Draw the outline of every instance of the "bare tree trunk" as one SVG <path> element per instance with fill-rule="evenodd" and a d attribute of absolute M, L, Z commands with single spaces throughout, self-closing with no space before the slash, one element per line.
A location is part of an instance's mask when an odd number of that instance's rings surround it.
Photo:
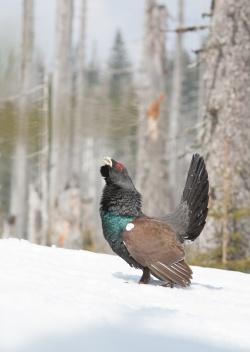
<path fill-rule="evenodd" d="M 38 164 L 38 178 L 35 183 L 31 184 L 29 188 L 29 206 L 28 239 L 32 242 L 45 245 L 50 243 L 50 239 L 48 237 L 48 220 L 49 192 L 48 188 L 49 184 L 48 180 L 49 178 L 49 79 L 47 74 L 45 74 L 43 84 L 43 106 L 41 120 L 42 118 L 41 139 Z"/>
<path fill-rule="evenodd" d="M 93 117 L 89 114 L 87 117 L 87 111 L 85 107 L 85 90 L 86 86 L 85 79 L 85 62 L 86 50 L 85 46 L 86 16 L 86 0 L 81 0 L 79 12 L 79 33 L 77 49 L 76 64 L 76 85 L 75 94 L 76 98 L 75 103 L 74 120 L 71 139 L 72 139 L 72 172 L 70 188 L 74 187 L 74 201 L 79 203 L 79 211 L 78 216 L 75 216 L 71 226 L 73 225 L 71 231 L 78 234 L 75 238 L 71 238 L 71 242 L 68 241 L 71 247 L 87 247 L 91 240 L 91 235 L 93 231 L 93 207 L 94 196 L 93 191 L 95 188 L 95 177 L 91 177 L 94 169 L 94 139 L 87 136 L 92 133 Z"/>
<path fill-rule="evenodd" d="M 223 210 L 222 227 L 222 263 L 225 265 L 228 259 L 228 254 L 229 236 L 230 238 L 229 230 L 229 226 L 230 198 L 230 187 L 231 189 L 230 181 L 230 177 L 229 156 L 229 142 L 227 137 L 225 137 L 223 146 L 224 152 L 224 164 L 223 185 L 223 205 L 222 212 Z"/>
<path fill-rule="evenodd" d="M 67 184 L 69 175 L 69 159 L 68 161 L 69 151 L 70 109 L 70 62 L 71 42 L 72 30 L 73 0 L 57 0 L 56 16 L 57 16 L 56 22 L 55 59 L 55 63 L 52 86 L 52 118 L 51 131 L 50 180 L 50 200 L 49 204 L 50 212 L 50 231 L 53 232 L 54 213 L 58 203 L 58 196 L 65 188 Z M 57 239 L 52 240 L 53 242 Z"/>
<path fill-rule="evenodd" d="M 250 85 L 250 72 L 249 68 L 250 56 L 250 28 L 249 24 L 250 12 L 250 2 L 246 0 L 240 0 L 236 2 L 232 0 L 224 1 L 216 0 L 214 4 L 214 15 L 212 23 L 212 29 L 205 56 L 207 68 L 205 78 L 205 126 L 204 141 L 211 188 L 210 216 L 206 229 L 206 233 L 203 237 L 206 241 L 206 245 L 215 245 L 215 241 L 222 245 L 222 255 L 224 263 L 230 258 L 229 251 L 230 244 L 240 247 L 239 256 L 249 255 L 250 251 L 250 155 L 250 101 L 249 97 Z M 235 258 L 234 254 L 231 259 Z"/>
<path fill-rule="evenodd" d="M 50 244 L 49 231 L 49 223 L 48 219 L 49 213 L 49 117 L 50 113 L 49 94 L 49 90 L 50 82 L 49 75 L 45 72 L 44 78 L 43 101 L 43 117 L 42 140 L 42 153 L 40 157 L 40 162 L 41 168 L 40 172 L 41 184 L 41 212 L 42 216 L 41 233 L 42 239 L 43 244 Z"/>
<path fill-rule="evenodd" d="M 170 113 L 169 130 L 168 136 L 169 142 L 167 146 L 168 150 L 169 162 L 169 176 L 170 198 L 170 202 L 172 210 L 176 206 L 180 196 L 181 189 L 183 186 L 181 183 L 182 172 L 178 158 L 181 150 L 180 145 L 181 141 L 177 139 L 178 135 L 181 131 L 181 117 L 182 95 L 183 64 L 183 32 L 177 32 L 176 35 L 175 54 L 174 59 L 174 67 L 172 87 L 172 92 Z M 184 7 L 183 0 L 179 0 L 178 3 L 178 27 L 183 29 L 184 25 Z"/>
<path fill-rule="evenodd" d="M 33 17 L 34 9 L 34 4 L 33 0 L 23 0 L 23 20 L 22 24 L 23 28 L 22 37 L 22 50 L 21 73 L 20 78 L 21 82 L 20 91 L 21 97 L 19 103 L 18 130 L 16 149 L 12 174 L 11 205 L 10 209 L 12 221 L 15 225 L 14 233 L 11 234 L 20 237 L 26 237 L 27 228 L 28 200 L 28 164 L 27 160 L 28 142 L 28 116 L 29 112 L 28 105 L 30 101 L 28 94 L 31 83 L 33 60 L 34 26 L 34 21 Z"/>
<path fill-rule="evenodd" d="M 80 185 L 81 179 L 82 163 L 83 141 L 83 121 L 87 124 L 86 118 L 84 119 L 84 98 L 85 76 L 84 78 L 85 70 L 85 59 L 86 53 L 85 42 L 86 20 L 86 0 L 81 0 L 81 6 L 79 14 L 79 19 L 80 33 L 78 42 L 77 55 L 76 62 L 77 60 L 76 85 L 76 94 L 75 111 L 75 115 L 73 127 L 72 154 L 72 169 L 73 177 L 76 178 L 78 185 Z"/>
<path fill-rule="evenodd" d="M 138 150 L 137 173 L 137 185 L 139 190 L 143 192 L 144 200 L 144 209 L 147 214 L 161 215 L 165 214 L 167 209 L 167 176 L 165 154 L 165 142 L 167 131 L 167 117 L 165 101 L 166 89 L 166 38 L 165 33 L 167 12 L 165 6 L 158 6 L 155 0 L 147 0 L 145 12 L 145 25 L 143 59 L 140 93 L 140 111 L 138 131 Z"/>
<path fill-rule="evenodd" d="M 82 160 L 82 179 L 81 190 L 83 205 L 82 221 L 83 239 L 83 247 L 86 248 L 91 249 L 93 246 L 95 224 L 94 223 L 94 209 L 96 194 L 96 180 L 98 176 L 96 174 L 95 160 L 94 151 L 94 145 L 95 141 L 93 137 L 87 137 L 84 141 L 83 147 Z"/>

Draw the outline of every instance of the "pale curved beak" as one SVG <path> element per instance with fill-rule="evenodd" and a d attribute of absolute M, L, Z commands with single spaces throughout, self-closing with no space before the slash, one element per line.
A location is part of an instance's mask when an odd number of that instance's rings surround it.
<path fill-rule="evenodd" d="M 108 165 L 108 166 L 112 167 L 112 159 L 109 157 L 105 157 L 103 160 L 104 165 Z"/>

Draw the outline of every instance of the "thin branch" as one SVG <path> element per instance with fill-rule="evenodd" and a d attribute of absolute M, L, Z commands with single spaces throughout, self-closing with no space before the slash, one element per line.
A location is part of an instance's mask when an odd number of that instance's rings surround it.
<path fill-rule="evenodd" d="M 35 93 L 40 90 L 43 89 L 43 84 L 39 84 L 41 85 L 38 85 L 32 88 L 24 93 L 21 93 L 16 95 L 10 96 L 3 98 L 0 99 L 0 103 L 3 102 L 9 102 L 17 100 L 22 97 L 25 96 L 27 96 L 31 94 Z"/>
<path fill-rule="evenodd" d="M 168 32 L 177 33 L 182 33 L 195 31 L 208 29 L 211 26 L 205 25 L 202 25 L 198 26 L 193 26 L 185 27 L 181 27 L 174 29 L 167 29 L 164 31 Z"/>
<path fill-rule="evenodd" d="M 211 17 L 213 16 L 212 12 L 208 13 L 202 13 L 201 17 L 202 15 L 202 18 Z"/>
<path fill-rule="evenodd" d="M 201 53 L 205 51 L 205 49 L 203 48 L 199 48 L 201 49 L 192 50 L 192 51 L 195 55 L 199 55 Z"/>

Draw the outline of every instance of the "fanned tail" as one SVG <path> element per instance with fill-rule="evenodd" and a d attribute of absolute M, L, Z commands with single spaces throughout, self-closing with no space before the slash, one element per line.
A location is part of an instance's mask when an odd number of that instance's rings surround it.
<path fill-rule="evenodd" d="M 180 241 L 183 242 L 186 240 L 193 241 L 199 236 L 205 225 L 208 211 L 208 202 L 209 198 L 208 194 L 209 188 L 208 176 L 204 160 L 199 154 L 194 154 L 192 158 L 180 204 L 173 213 L 169 214 L 163 218 L 175 231 Z"/>
<path fill-rule="evenodd" d="M 194 154 L 192 159 L 182 197 L 181 203 L 187 204 L 188 210 L 188 217 L 189 219 L 187 228 L 183 237 L 184 240 L 189 240 L 193 241 L 198 237 L 203 229 L 205 224 L 208 211 L 208 202 L 209 198 L 208 194 L 209 188 L 208 176 L 205 163 L 203 158 L 198 154 Z"/>

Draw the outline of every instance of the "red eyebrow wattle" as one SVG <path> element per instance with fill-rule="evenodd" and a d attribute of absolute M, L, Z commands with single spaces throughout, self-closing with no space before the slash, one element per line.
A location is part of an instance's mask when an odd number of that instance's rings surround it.
<path fill-rule="evenodd" d="M 124 167 L 125 166 L 121 163 L 117 162 L 115 166 L 115 169 L 119 171 L 123 171 Z"/>

